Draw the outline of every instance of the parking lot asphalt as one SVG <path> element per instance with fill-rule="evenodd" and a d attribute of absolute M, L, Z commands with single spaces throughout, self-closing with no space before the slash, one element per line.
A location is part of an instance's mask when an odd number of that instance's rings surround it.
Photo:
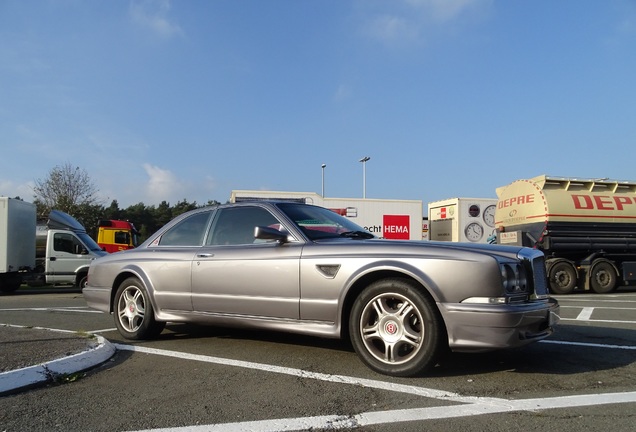
<path fill-rule="evenodd" d="M 27 388 L 52 382 L 60 382 L 74 379 L 74 375 L 103 363 L 115 354 L 115 347 L 103 337 L 75 332 L 67 332 L 42 328 L 4 325 L 0 325 L 0 395 L 10 394 Z"/>

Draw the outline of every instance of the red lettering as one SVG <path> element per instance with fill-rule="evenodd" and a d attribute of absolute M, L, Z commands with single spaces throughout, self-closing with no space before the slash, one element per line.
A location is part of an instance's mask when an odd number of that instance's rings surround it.
<path fill-rule="evenodd" d="M 517 204 L 521 205 L 524 204 L 529 204 L 534 203 L 534 195 L 529 194 L 527 195 L 523 195 L 503 200 L 498 202 L 498 208 L 502 208 L 511 207 Z"/>
<path fill-rule="evenodd" d="M 617 196 L 615 197 L 614 198 L 614 202 L 615 200 L 617 210 L 622 210 L 624 209 L 624 205 L 629 205 L 633 204 L 631 198 L 627 197 L 623 197 Z"/>
<path fill-rule="evenodd" d="M 594 207 L 591 197 L 586 195 L 572 195 L 572 198 L 574 202 L 574 205 L 575 209 L 593 209 Z M 583 200 L 583 202 L 580 201 Z"/>
<path fill-rule="evenodd" d="M 612 202 L 611 198 L 608 196 L 594 196 L 594 199 L 596 203 L 597 208 L 600 210 L 614 210 L 613 206 L 611 206 Z"/>

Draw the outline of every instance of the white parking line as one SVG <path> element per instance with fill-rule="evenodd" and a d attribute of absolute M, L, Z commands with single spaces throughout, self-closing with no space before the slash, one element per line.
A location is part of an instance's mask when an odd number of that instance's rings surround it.
<path fill-rule="evenodd" d="M 581 311 L 578 316 L 577 319 L 578 320 L 586 321 L 590 319 L 594 309 L 593 307 L 586 307 L 581 310 Z"/>
<path fill-rule="evenodd" d="M 377 411 L 364 412 L 353 416 L 331 415 L 323 416 L 277 419 L 258 421 L 153 429 L 152 432 L 199 432 L 208 431 L 221 432 L 240 431 L 263 432 L 280 432 L 314 429 L 327 429 L 331 430 L 396 423 L 408 421 L 421 421 L 520 411 L 531 411 L 622 403 L 636 403 L 636 392 L 612 393 L 518 400 L 464 396 L 447 391 L 339 375 L 323 374 L 285 367 L 200 355 L 121 344 L 113 344 L 118 350 L 130 351 L 251 369 L 343 384 L 403 393 L 441 400 L 461 405 L 454 405 L 403 410 Z M 627 346 L 545 340 L 538 343 L 547 343 L 609 349 L 636 350 L 636 346 Z M 24 308 L 20 309 L 0 309 L 0 311 L 54 311 L 102 313 L 84 308 Z M 635 323 L 635 321 L 590 320 L 594 307 L 583 308 L 577 319 L 568 319 L 574 321 Z M 94 333 L 101 333 L 115 329 L 103 329 Z"/>
<path fill-rule="evenodd" d="M 520 400 L 509 400 L 497 398 L 469 397 L 441 390 L 345 376 L 309 372 L 304 370 L 236 360 L 128 345 L 116 344 L 117 349 L 246 368 L 307 378 L 384 390 L 400 392 L 457 403 L 466 404 L 448 406 L 360 413 L 353 416 L 343 416 L 339 415 L 277 419 L 269 420 L 154 429 L 137 432 L 201 432 L 205 431 L 222 432 L 247 431 L 254 432 L 283 432 L 316 429 L 326 429 L 333 430 L 385 424 L 392 424 L 408 421 L 420 421 L 519 411 L 531 411 L 622 403 L 636 403 L 636 392 L 596 394 Z M 636 347 L 602 346 L 613 348 L 636 349 Z M 566 343 L 565 344 L 596 346 L 595 344 Z"/>
<path fill-rule="evenodd" d="M 166 428 L 144 430 L 139 432 L 202 432 L 206 431 L 215 432 L 283 432 L 318 429 L 334 430 L 386 424 L 392 424 L 409 421 L 421 421 L 463 417 L 519 411 L 535 411 L 559 408 L 566 408 L 621 403 L 631 403 L 636 402 L 636 392 L 597 394 L 507 401 L 506 404 L 498 405 L 476 403 L 460 406 L 447 406 L 361 413 L 353 416 L 324 416 L 276 419 L 271 420 Z"/>

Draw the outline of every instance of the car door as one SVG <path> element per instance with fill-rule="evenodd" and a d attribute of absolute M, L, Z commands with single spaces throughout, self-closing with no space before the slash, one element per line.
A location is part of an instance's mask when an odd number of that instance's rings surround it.
<path fill-rule="evenodd" d="M 158 308 L 163 311 L 192 311 L 191 288 L 191 271 L 193 261 L 202 248 L 203 243 L 209 224 L 209 220 L 213 211 L 206 211 L 196 213 L 182 220 L 163 234 L 148 247 L 152 252 L 151 256 L 142 264 L 153 288 L 153 294 Z"/>
<path fill-rule="evenodd" d="M 195 259 L 192 266 L 192 300 L 194 310 L 211 313 L 276 318 L 299 319 L 299 266 L 302 243 L 292 242 L 281 244 L 274 241 L 263 241 L 254 238 L 254 227 L 259 226 L 281 227 L 280 222 L 265 208 L 258 206 L 241 206 L 218 209 L 205 245 Z"/>

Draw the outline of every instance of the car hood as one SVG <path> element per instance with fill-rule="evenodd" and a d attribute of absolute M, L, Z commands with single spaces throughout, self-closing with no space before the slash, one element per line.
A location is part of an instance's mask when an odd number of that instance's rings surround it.
<path fill-rule="evenodd" d="M 379 250 L 384 249 L 396 252 L 399 251 L 416 254 L 425 250 L 431 253 L 445 254 L 448 251 L 460 251 L 491 255 L 495 255 L 512 258 L 517 258 L 520 251 L 524 249 L 529 249 L 519 246 L 509 246 L 490 244 L 481 244 L 450 242 L 442 242 L 422 240 L 400 240 L 380 239 L 376 238 L 372 239 L 332 238 L 314 241 L 314 243 L 326 245 L 331 244 L 335 245 L 345 243 L 361 246 L 365 248 Z"/>

